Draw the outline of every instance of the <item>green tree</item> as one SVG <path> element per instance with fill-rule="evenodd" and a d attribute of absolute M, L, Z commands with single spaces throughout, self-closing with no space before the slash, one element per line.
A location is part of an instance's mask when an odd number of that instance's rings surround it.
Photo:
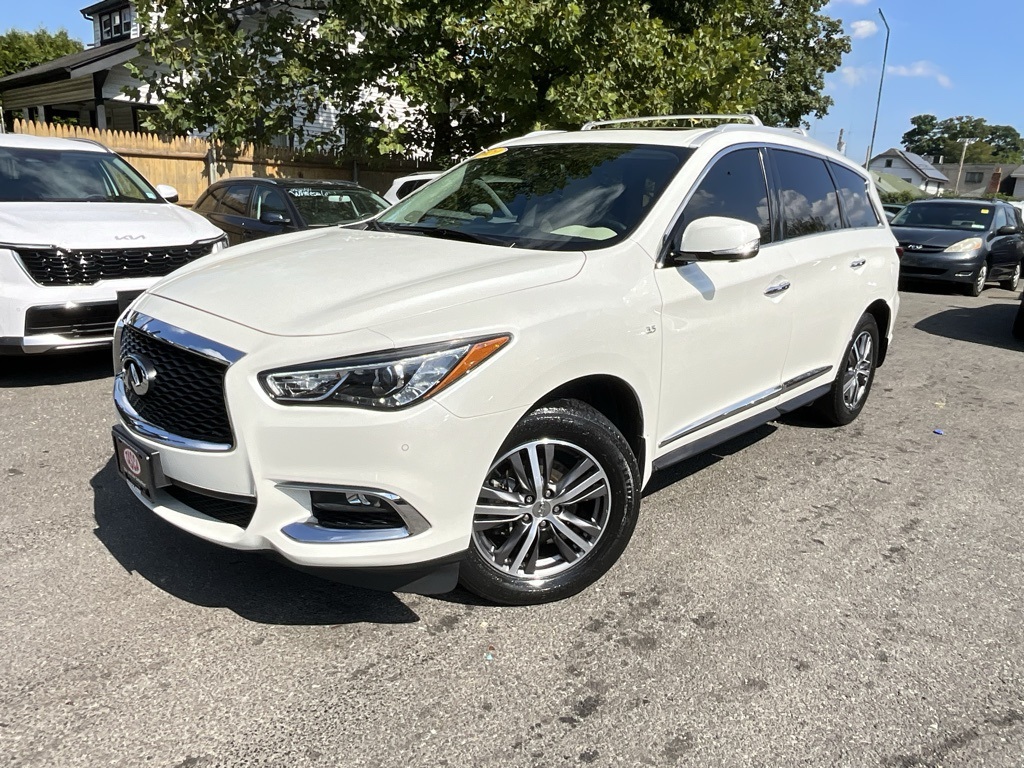
<path fill-rule="evenodd" d="M 54 33 L 42 29 L 32 32 L 11 29 L 0 36 L 0 77 L 16 73 L 63 56 L 81 51 L 83 47 L 81 42 L 70 37 L 66 30 L 61 29 Z"/>
<path fill-rule="evenodd" d="M 163 21 L 149 30 L 148 52 L 157 64 L 140 74 L 162 105 L 151 127 L 172 131 L 210 129 L 215 139 L 229 146 L 289 135 L 297 145 L 318 144 L 374 152 L 428 151 L 441 160 L 464 155 L 505 136 L 541 128 L 570 128 L 590 119 L 679 112 L 759 111 L 771 120 L 792 124 L 808 113 L 822 114 L 830 101 L 820 93 L 823 74 L 835 68 L 849 44 L 834 21 L 818 13 L 824 0 L 791 0 L 781 12 L 777 0 L 658 0 L 651 5 L 633 0 L 322 0 L 313 12 L 279 3 L 256 19 L 243 15 L 253 4 L 239 0 L 138 0 L 140 19 L 158 12 Z M 327 137 L 306 135 L 300 124 L 315 117 L 329 103 L 342 131 Z"/>
<path fill-rule="evenodd" d="M 1018 164 L 1024 161 L 1024 139 L 1014 127 L 1005 125 L 989 125 L 985 119 L 971 116 L 957 116 L 939 120 L 933 115 L 919 115 L 911 118 L 912 129 L 904 134 L 901 140 L 907 150 L 923 156 L 943 157 L 946 162 L 958 162 L 964 150 L 962 140 L 974 139 L 966 148 L 965 163 L 1004 163 Z"/>

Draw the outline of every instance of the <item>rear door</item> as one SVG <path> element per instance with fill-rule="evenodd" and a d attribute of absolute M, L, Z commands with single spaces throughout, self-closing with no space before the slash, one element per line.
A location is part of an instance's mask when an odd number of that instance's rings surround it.
<path fill-rule="evenodd" d="M 826 384 L 837 374 L 835 369 L 858 319 L 867 306 L 863 298 L 865 290 L 862 286 L 871 256 L 869 252 L 872 242 L 863 238 L 844 221 L 839 194 L 827 161 L 821 156 L 793 149 L 772 148 L 769 153 L 781 213 L 783 246 L 793 259 L 790 299 L 794 316 L 793 334 L 782 376 L 783 384 L 791 388 L 802 383 Z M 860 203 L 859 215 L 868 215 L 872 227 L 881 232 L 877 217 L 867 197 L 863 179 L 854 173 L 854 179 L 844 179 L 843 185 Z"/>
<path fill-rule="evenodd" d="M 1009 205 L 997 204 L 993 219 L 992 229 L 989 235 L 989 258 L 990 268 L 989 279 L 996 280 L 1010 278 L 1021 259 L 1022 243 L 1024 239 L 1019 230 L 1013 234 L 1000 236 L 999 232 L 1002 227 L 1011 226 L 1017 228 L 1016 211 Z"/>

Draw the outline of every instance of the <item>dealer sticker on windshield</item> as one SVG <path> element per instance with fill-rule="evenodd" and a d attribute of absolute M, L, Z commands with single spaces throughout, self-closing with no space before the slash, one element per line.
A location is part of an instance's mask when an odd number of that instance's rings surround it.
<path fill-rule="evenodd" d="M 481 151 L 472 157 L 472 159 L 478 159 L 485 158 L 501 154 L 507 152 L 507 147 L 495 147 Z"/>

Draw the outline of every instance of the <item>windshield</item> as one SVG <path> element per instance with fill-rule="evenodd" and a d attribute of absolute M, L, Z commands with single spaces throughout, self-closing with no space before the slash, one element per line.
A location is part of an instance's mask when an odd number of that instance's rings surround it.
<path fill-rule="evenodd" d="M 163 200 L 140 175 L 117 155 L 106 153 L 83 151 L 42 150 L 18 147 L 0 147 L 0 202 L 104 202 L 159 203 Z"/>
<path fill-rule="evenodd" d="M 992 205 L 962 202 L 923 202 L 908 204 L 891 222 L 891 226 L 898 226 L 981 231 L 987 230 L 991 224 L 994 212 Z"/>
<path fill-rule="evenodd" d="M 320 186 L 288 186 L 286 190 L 305 223 L 310 227 L 335 225 L 352 222 L 371 217 L 386 209 L 389 204 L 382 198 L 367 189 Z"/>
<path fill-rule="evenodd" d="M 518 246 L 551 250 L 576 250 L 603 247 L 621 240 L 636 227 L 693 151 L 685 148 L 624 144 L 578 144 L 519 146 L 486 150 L 400 202 L 376 220 L 377 228 L 508 246 Z"/>

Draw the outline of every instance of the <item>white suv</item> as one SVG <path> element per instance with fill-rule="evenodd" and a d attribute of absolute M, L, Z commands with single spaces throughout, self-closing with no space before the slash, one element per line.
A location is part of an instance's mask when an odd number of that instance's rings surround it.
<path fill-rule="evenodd" d="M 129 301 L 170 271 L 224 246 L 223 233 L 200 216 L 171 204 L 178 196 L 172 187 L 154 188 L 120 157 L 96 142 L 0 134 L 0 353 L 45 352 L 109 344 L 117 317 Z"/>
<path fill-rule="evenodd" d="M 300 567 L 328 569 L 332 576 L 358 585 L 426 592 L 449 590 L 457 582 L 496 602 L 527 604 L 570 596 L 597 580 L 624 551 L 639 516 L 641 489 L 655 471 L 812 402 L 831 424 L 847 424 L 859 415 L 887 349 L 897 309 L 898 250 L 867 174 L 841 156 L 794 133 L 753 124 L 690 130 L 653 130 L 595 124 L 580 132 L 523 137 L 482 152 L 383 213 L 365 229 L 305 232 L 234 248 L 170 276 L 138 300 L 119 323 L 115 345 L 118 467 L 139 499 L 161 517 L 197 536 L 232 548 L 269 551 Z"/>

